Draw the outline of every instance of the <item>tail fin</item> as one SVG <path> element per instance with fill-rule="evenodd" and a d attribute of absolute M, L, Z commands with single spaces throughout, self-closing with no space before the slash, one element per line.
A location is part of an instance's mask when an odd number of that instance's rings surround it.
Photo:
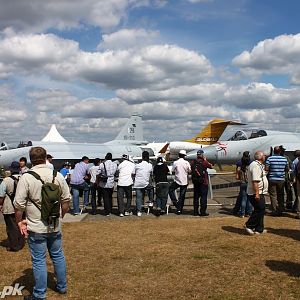
<path fill-rule="evenodd" d="M 141 116 L 137 114 L 133 114 L 120 132 L 117 136 L 114 141 L 120 141 L 132 143 L 139 143 L 144 142 L 143 133 L 143 129 L 142 118 Z"/>
<path fill-rule="evenodd" d="M 201 132 L 200 132 L 195 136 L 191 139 L 185 141 L 195 143 L 209 145 L 216 143 L 228 125 L 246 125 L 244 124 L 239 122 L 221 119 L 214 119 L 208 123 L 207 126 L 204 127 Z"/>

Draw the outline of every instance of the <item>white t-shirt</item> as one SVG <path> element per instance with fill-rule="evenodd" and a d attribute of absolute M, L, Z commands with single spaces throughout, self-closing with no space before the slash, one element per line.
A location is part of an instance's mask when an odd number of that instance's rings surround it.
<path fill-rule="evenodd" d="M 189 162 L 182 158 L 180 158 L 176 161 L 175 161 L 172 167 L 172 172 L 175 172 L 175 182 L 180 185 L 188 185 L 188 175 L 191 171 L 191 167 Z"/>
<path fill-rule="evenodd" d="M 95 166 L 95 165 L 91 167 L 88 172 L 91 176 L 90 182 L 93 183 L 97 182 L 96 181 L 96 176 L 100 173 L 100 169 L 99 166 Z"/>
<path fill-rule="evenodd" d="M 142 162 L 136 165 L 135 166 L 135 175 L 134 188 L 145 188 L 149 183 L 150 177 L 153 171 L 153 167 L 152 164 L 146 161 L 142 161 Z"/>
<path fill-rule="evenodd" d="M 49 160 L 46 160 L 46 164 L 50 169 L 54 170 L 54 168 L 53 164 L 48 161 Z"/>
<path fill-rule="evenodd" d="M 127 160 L 124 160 L 123 162 L 119 164 L 118 169 L 119 172 L 118 183 L 119 186 L 129 186 L 133 184 L 133 180 L 132 176 L 135 172 L 135 164 Z"/>
<path fill-rule="evenodd" d="M 247 173 L 248 181 L 247 190 L 247 194 L 249 195 L 253 195 L 255 194 L 255 190 L 253 188 L 253 181 L 258 181 L 259 190 L 259 194 L 267 194 L 268 192 L 268 182 L 264 168 L 264 165 L 257 161 L 253 161 L 249 166 Z"/>

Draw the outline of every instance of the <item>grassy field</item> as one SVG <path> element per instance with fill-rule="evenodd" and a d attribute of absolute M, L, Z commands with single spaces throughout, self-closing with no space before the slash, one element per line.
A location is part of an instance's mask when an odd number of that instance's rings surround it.
<path fill-rule="evenodd" d="M 266 217 L 265 222 L 269 233 L 259 236 L 246 236 L 242 227 L 245 220 L 233 217 L 199 219 L 201 218 L 170 218 L 152 219 L 130 217 L 126 219 L 105 220 L 92 222 L 70 223 L 63 225 L 64 245 L 68 269 L 68 294 L 63 296 L 58 295 L 53 291 L 54 285 L 53 269 L 49 259 L 48 299 L 249 299 L 300 299 L 300 240 L 299 221 L 288 217 L 280 218 Z M 3 286 L 18 282 L 26 286 L 25 294 L 32 290 L 33 280 L 29 252 L 27 247 L 19 253 L 6 252 L 5 247 L 0 247 L 1 266 L 0 279 L 0 291 Z M 0 226 L 0 240 L 5 238 L 5 226 Z"/>

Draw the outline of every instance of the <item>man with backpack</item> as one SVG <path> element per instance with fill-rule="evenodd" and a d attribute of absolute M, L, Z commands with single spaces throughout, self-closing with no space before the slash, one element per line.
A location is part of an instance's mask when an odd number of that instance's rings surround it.
<path fill-rule="evenodd" d="M 16 210 L 16 221 L 22 234 L 28 237 L 28 243 L 31 254 L 32 260 L 33 271 L 35 282 L 32 295 L 23 297 L 28 300 L 46 299 L 47 279 L 47 274 L 46 251 L 48 250 L 53 263 L 56 276 L 56 291 L 61 294 L 65 294 L 67 290 L 66 275 L 66 264 L 62 246 L 61 219 L 69 209 L 69 204 L 71 196 L 66 181 L 62 175 L 51 169 L 46 164 L 46 150 L 41 147 L 32 147 L 29 153 L 30 159 L 33 166 L 31 170 L 21 176 L 17 188 L 14 203 Z M 22 221 L 22 217 L 24 210 L 26 214 L 26 219 Z"/>
<path fill-rule="evenodd" d="M 207 161 L 203 150 L 199 149 L 197 152 L 197 158 L 191 162 L 192 181 L 194 186 L 194 197 L 193 201 L 194 209 L 194 216 L 208 216 L 207 209 L 207 199 L 209 179 L 208 177 L 207 168 L 212 168 L 212 164 Z M 200 203 L 200 215 L 199 212 L 199 198 L 201 198 Z"/>
<path fill-rule="evenodd" d="M 179 159 L 175 161 L 172 167 L 172 173 L 175 174 L 174 182 L 170 185 L 169 192 L 169 196 L 177 210 L 176 214 L 180 215 L 182 212 L 184 206 L 185 198 L 186 193 L 188 184 L 188 175 L 191 171 L 191 167 L 189 162 L 185 160 L 186 155 L 186 151 L 184 150 L 180 150 L 179 153 Z M 179 194 L 178 201 L 175 192 L 178 188 L 180 189 Z"/>
<path fill-rule="evenodd" d="M 10 167 L 11 176 L 4 178 L 0 186 L 0 206 L 2 206 L 2 211 L 4 218 L 6 226 L 7 233 L 9 245 L 7 245 L 7 251 L 17 252 L 23 248 L 25 243 L 25 240 L 23 236 L 20 232 L 15 218 L 15 208 L 13 203 L 15 196 L 16 190 L 20 175 L 20 166 L 18 162 L 13 161 Z"/>
<path fill-rule="evenodd" d="M 112 206 L 113 198 L 112 200 L 114 184 L 115 179 L 115 175 L 117 171 L 117 167 L 116 163 L 112 161 L 112 153 L 107 153 L 105 157 L 105 161 L 100 164 L 99 169 L 98 182 L 99 180 L 99 188 L 101 189 L 103 197 L 104 207 L 104 211 L 106 216 L 110 215 L 112 212 Z"/>

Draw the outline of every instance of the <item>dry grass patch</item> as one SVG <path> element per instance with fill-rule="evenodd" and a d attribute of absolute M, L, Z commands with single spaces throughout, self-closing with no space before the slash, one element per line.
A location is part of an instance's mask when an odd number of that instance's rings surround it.
<path fill-rule="evenodd" d="M 274 218 L 266 217 L 266 226 L 269 230 L 268 234 L 260 236 L 246 236 L 242 227 L 244 221 L 238 218 L 230 217 L 226 218 L 209 218 L 205 219 L 189 218 L 172 219 L 164 218 L 158 219 L 134 218 L 63 224 L 64 250 L 67 258 L 69 290 L 67 296 L 59 296 L 52 290 L 54 286 L 53 269 L 49 261 L 49 280 L 48 299 L 300 299 L 300 244 L 299 221 L 289 218 Z M 27 290 L 31 290 L 33 282 L 29 252 L 27 248 L 18 253 L 7 253 L 4 248 L 0 248 L 2 258 L 0 280 L 2 286 L 17 282 L 25 284 Z M 0 240 L 5 239 L 5 227 L 0 226 Z"/>

